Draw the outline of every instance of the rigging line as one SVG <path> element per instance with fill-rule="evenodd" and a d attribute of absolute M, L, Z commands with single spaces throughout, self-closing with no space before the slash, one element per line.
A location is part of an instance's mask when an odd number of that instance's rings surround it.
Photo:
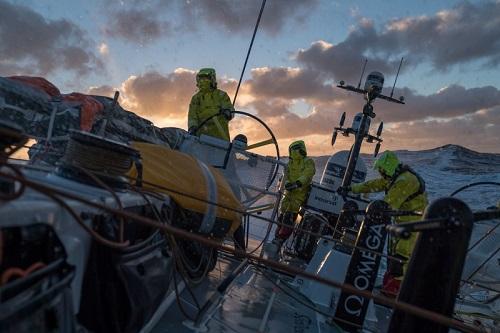
<path fill-rule="evenodd" d="M 496 182 L 476 182 L 474 183 L 473 183 L 463 186 L 452 193 L 449 195 L 452 197 L 458 193 L 462 191 L 471 187 L 473 187 L 481 185 L 493 185 L 500 186 L 500 183 Z"/>
<path fill-rule="evenodd" d="M 225 208 L 245 215 L 245 212 L 229 207 L 208 201 L 209 200 L 199 198 L 182 192 L 166 188 L 165 187 L 144 181 L 143 183 L 147 183 L 147 184 L 158 188 L 185 196 L 189 198 L 216 205 L 219 207 Z M 355 246 L 356 245 L 347 244 L 337 240 L 331 240 L 337 244 L 342 244 L 350 248 L 365 251 L 370 252 L 382 257 L 385 257 L 392 260 L 400 262 L 401 260 L 397 258 L 369 249 Z M 249 216 L 266 221 L 271 225 L 274 224 L 281 226 L 287 226 L 286 224 L 275 221 L 253 214 L 247 214 L 248 216 Z M 296 228 L 296 230 L 313 236 L 322 239 L 327 239 L 324 235 L 316 233 L 300 228 Z M 249 253 L 251 254 L 255 253 L 255 249 Z M 97 175 L 101 173 L 93 172 L 93 173 Z M 263 245 L 262 241 L 258 248 Z M 150 194 L 146 191 L 143 192 Z M 134 178 L 129 177 L 130 179 Z"/>
<path fill-rule="evenodd" d="M 466 251 L 469 252 L 475 248 L 478 245 L 487 237 L 497 228 L 500 226 L 500 222 L 499 224 L 497 224 L 492 228 L 489 230 L 479 239 Z"/>
<path fill-rule="evenodd" d="M 149 185 L 158 189 L 180 195 L 192 199 L 232 211 L 240 214 L 245 215 L 267 222 L 271 227 L 273 223 L 278 226 L 290 227 L 287 224 L 275 221 L 265 217 L 260 216 L 256 214 L 247 213 L 241 210 L 224 205 L 202 198 L 183 192 L 175 190 L 143 180 L 143 184 Z M 398 262 L 402 262 L 402 259 L 366 248 L 357 246 L 334 239 L 329 238 L 326 236 L 319 233 L 315 233 L 299 227 L 295 227 L 296 232 L 302 232 L 318 238 L 319 239 L 323 239 L 334 242 L 336 244 L 340 244 L 352 249 L 368 252 Z M 342 234 L 329 225 L 330 224 L 324 223 L 333 233 Z M 124 177 L 134 180 L 134 178 L 127 176 Z M 263 240 L 259 247 L 263 245 Z M 270 231 L 265 233 L 270 234 Z M 255 250 L 250 253 L 253 254 Z"/>
<path fill-rule="evenodd" d="M 174 292 L 175 290 L 176 302 L 178 307 L 183 316 L 188 319 L 192 321 L 194 321 L 194 317 L 193 317 L 187 313 L 187 312 L 182 305 L 181 302 L 180 294 L 178 290 L 177 284 L 177 280 L 176 276 L 177 272 L 176 264 L 174 262 L 173 272 Z"/>
<path fill-rule="evenodd" d="M 116 202 L 119 209 L 124 209 L 120 198 L 116 192 L 109 186 L 98 177 L 94 174 L 86 169 L 77 165 L 72 165 L 77 169 L 82 172 L 89 177 L 99 186 L 110 193 Z M 119 242 L 122 243 L 124 242 L 124 221 L 123 217 L 119 217 Z M 144 200 L 148 202 L 147 199 Z"/>
<path fill-rule="evenodd" d="M 263 0 L 261 6 L 260 10 L 255 27 L 253 33 L 251 40 L 244 63 L 244 64 L 240 77 L 233 101 L 233 107 L 234 107 L 238 94 L 240 86 L 242 81 L 249 57 L 255 38 L 260 22 L 264 9 L 267 0 Z"/>
<path fill-rule="evenodd" d="M 270 224 L 274 224 L 281 226 L 289 227 L 288 225 L 254 214 L 249 214 L 243 211 L 202 198 L 183 192 L 171 189 L 163 186 L 148 182 L 143 180 L 143 184 L 146 184 L 168 192 L 174 193 L 189 198 L 217 206 L 237 213 L 244 214 L 269 223 Z M 296 230 L 321 239 L 326 239 L 335 243 L 344 245 L 349 248 L 373 253 L 379 256 L 387 258 L 397 262 L 401 262 L 401 259 L 366 248 L 360 247 L 337 240 L 328 238 L 324 235 L 316 233 L 300 228 L 296 228 Z M 41 186 L 42 187 L 64 196 L 74 196 L 64 191 L 60 191 L 30 180 L 24 179 L 0 172 L 0 174 L 8 178 L 23 182 L 29 185 L 37 184 L 35 190 Z M 134 178 L 125 175 L 124 177 L 134 180 Z M 97 175 L 104 174 L 96 172 L 92 172 Z M 150 194 L 147 190 L 143 192 Z M 81 199 L 75 199 L 83 202 Z"/>
<path fill-rule="evenodd" d="M 162 190 L 183 196 L 192 199 L 226 209 L 240 214 L 245 215 L 267 222 L 272 228 L 272 224 L 280 226 L 290 227 L 287 224 L 275 221 L 265 217 L 253 214 L 221 204 L 183 192 L 175 190 L 143 180 L 143 184 L 145 184 L 156 188 Z M 398 262 L 402 262 L 401 259 L 396 257 L 379 252 L 366 248 L 357 246 L 334 239 L 329 238 L 326 236 L 319 233 L 315 233 L 299 227 L 294 228 L 298 232 L 306 233 L 319 239 L 323 239 L 334 242 L 336 244 L 340 244 L 352 249 L 368 252 Z M 333 227 L 326 223 L 323 224 L 334 233 L 342 235 L 340 231 L 335 230 Z M 133 180 L 134 178 L 127 176 L 125 177 Z M 259 247 L 263 245 L 262 241 Z M 265 233 L 270 234 L 270 231 Z M 254 254 L 254 251 L 250 252 Z"/>
<path fill-rule="evenodd" d="M 16 179 L 24 182 L 28 186 L 36 190 L 41 190 L 50 191 L 55 194 L 84 203 L 92 207 L 103 209 L 111 213 L 124 216 L 144 225 L 158 228 L 174 236 L 199 242 L 211 247 L 216 248 L 245 257 L 253 261 L 264 264 L 268 267 L 284 272 L 302 276 L 306 278 L 314 280 L 326 285 L 363 297 L 374 300 L 382 304 L 389 306 L 425 319 L 431 320 L 444 325 L 467 332 L 481 333 L 481 331 L 441 314 L 407 303 L 393 300 L 383 296 L 373 294 L 365 290 L 360 290 L 352 285 L 339 282 L 307 272 L 297 268 L 285 265 L 276 261 L 257 257 L 221 244 L 218 242 L 200 235 L 169 225 L 165 225 L 146 217 L 129 212 L 109 207 L 101 203 L 86 198 L 25 179 Z M 6 178 L 15 179 L 17 177 L 0 172 L 1 176 Z"/>
<path fill-rule="evenodd" d="M 165 237 L 169 240 L 172 248 L 172 254 L 174 258 L 179 265 L 183 265 L 182 255 L 182 251 L 176 243 L 174 238 L 165 233 Z M 163 223 L 170 223 L 168 218 L 162 219 L 159 215 L 156 208 L 153 204 L 149 199 L 146 194 L 134 187 L 133 186 L 132 190 L 142 196 L 144 200 L 148 203 L 152 210 L 153 214 L 158 222 Z M 185 281 L 188 280 L 193 284 L 197 284 L 194 279 L 190 279 L 186 272 L 185 272 L 184 268 L 189 268 L 185 262 L 186 266 L 182 266 L 184 275 L 181 272 L 181 276 L 185 284 L 185 288 L 187 289 L 198 308 L 198 310 L 200 309 L 199 304 L 191 289 L 190 285 Z M 210 266 L 210 262 L 208 262 L 206 267 L 200 278 L 201 279 L 205 277 L 208 273 L 208 267 Z M 210 259 L 213 249 L 211 247 L 210 254 Z M 200 260 L 200 264 L 202 264 L 203 257 Z M 176 260 L 180 257 L 180 261 Z M 179 251 L 179 253 L 176 252 Z"/>
<path fill-rule="evenodd" d="M 11 169 L 16 173 L 16 176 L 1 172 L 9 178 L 13 179 L 21 184 L 22 191 L 25 191 L 25 186 L 29 186 L 34 190 L 48 197 L 58 204 L 71 215 L 80 226 L 96 241 L 106 246 L 116 249 L 122 249 L 129 246 L 129 241 L 119 242 L 109 240 L 102 236 L 86 224 L 79 214 L 77 214 L 73 208 L 57 195 L 57 192 L 49 186 L 44 186 L 34 187 L 27 184 L 27 180 L 18 168 L 10 164 L 4 164 L 2 165 Z M 0 199 L 7 200 L 14 200 L 16 199 L 9 198 L 5 199 L 0 197 Z M 81 199 L 79 198 L 75 200 L 81 201 Z"/>
<path fill-rule="evenodd" d="M 491 259 L 500 251 L 500 247 L 498 247 L 487 259 L 483 261 L 479 267 L 472 273 L 469 276 L 466 280 L 469 280 L 485 266 L 487 262 Z"/>
<path fill-rule="evenodd" d="M 485 282 L 486 284 L 490 283 L 490 281 L 474 280 L 470 281 L 464 280 L 459 281 L 464 284 L 466 284 L 483 289 L 497 293 L 499 293 L 500 295 L 500 290 L 497 290 L 495 289 L 484 285 Z M 499 281 L 492 281 L 491 280 L 492 284 L 496 284 L 500 283 Z"/>
<path fill-rule="evenodd" d="M 124 249 L 130 245 L 129 241 L 118 242 L 109 240 L 102 236 L 96 231 L 85 223 L 81 217 L 77 214 L 73 208 L 62 199 L 48 189 L 32 188 L 35 190 L 47 196 L 66 210 L 85 231 L 97 242 L 102 244 L 102 245 L 110 247 L 114 249 Z"/>
<path fill-rule="evenodd" d="M 248 213 L 242 210 L 228 206 L 220 204 L 219 203 L 184 192 L 176 190 L 160 185 L 143 180 L 143 184 L 151 186 L 164 191 L 176 194 L 195 200 L 229 210 L 230 211 L 251 217 L 260 220 L 267 222 L 270 224 L 275 224 L 278 226 L 284 226 L 289 227 L 288 225 L 273 220 L 256 214 Z M 361 250 L 377 254 L 381 256 L 385 256 L 393 260 L 400 261 L 396 258 L 365 248 L 353 246 L 340 241 L 332 240 L 336 243 L 342 244 L 352 248 Z M 304 229 L 300 228 L 296 228 L 297 232 L 302 232 L 322 239 L 326 239 L 330 240 L 330 238 L 325 238 L 326 236 L 318 233 L 314 233 Z M 330 229 L 333 233 L 342 234 L 336 230 L 331 226 L 323 221 L 326 227 Z M 124 177 L 131 180 L 135 180 L 135 178 L 125 175 Z M 150 192 L 144 189 L 145 193 L 149 193 Z M 137 186 L 135 190 L 138 190 Z"/>

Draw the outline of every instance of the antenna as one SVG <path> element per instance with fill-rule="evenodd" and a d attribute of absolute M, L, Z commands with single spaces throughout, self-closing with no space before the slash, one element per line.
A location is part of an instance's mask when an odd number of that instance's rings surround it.
<path fill-rule="evenodd" d="M 365 61 L 363 66 L 361 75 L 357 88 L 359 89 L 361 85 L 362 80 L 366 66 L 367 62 L 367 60 L 365 57 Z"/>
<path fill-rule="evenodd" d="M 394 91 L 396 83 L 400 70 L 404 58 L 402 57 L 398 68 L 397 75 L 396 75 L 394 83 L 392 89 L 390 96 L 392 98 Z"/>

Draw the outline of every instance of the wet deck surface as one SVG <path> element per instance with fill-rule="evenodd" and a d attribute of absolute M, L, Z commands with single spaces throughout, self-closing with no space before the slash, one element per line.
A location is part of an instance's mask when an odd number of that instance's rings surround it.
<path fill-rule="evenodd" d="M 205 324 L 198 327 L 198 331 L 238 333 L 249 332 L 341 332 L 338 328 L 324 322 L 326 317 L 319 315 L 312 309 L 314 305 L 303 295 L 297 292 L 288 284 L 293 278 L 280 275 L 280 281 L 276 287 L 277 278 L 276 274 L 263 268 L 248 266 L 246 270 L 240 274 L 219 306 L 207 316 L 208 320 Z M 209 274 L 208 278 L 199 285 L 192 288 L 194 294 L 201 307 L 208 300 L 222 280 L 226 277 L 239 265 L 240 261 L 222 255 L 219 259 L 216 269 Z M 189 322 L 179 309 L 177 302 L 173 303 L 152 331 L 156 333 L 163 332 L 172 332 L 179 333 L 196 331 L 189 327 Z M 180 294 L 179 301 L 185 312 L 193 318 L 197 315 L 198 310 L 188 291 L 184 289 Z M 376 310 L 379 321 L 376 331 L 385 332 L 390 312 L 385 308 L 376 306 Z M 266 319 L 266 311 L 272 298 L 272 305 Z M 321 311 L 328 312 L 329 308 Z"/>

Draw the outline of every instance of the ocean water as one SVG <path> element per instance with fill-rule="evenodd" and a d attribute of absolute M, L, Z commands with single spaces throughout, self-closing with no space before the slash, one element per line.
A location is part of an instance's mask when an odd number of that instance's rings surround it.
<path fill-rule="evenodd" d="M 500 183 L 500 154 L 479 153 L 459 146 L 449 145 L 435 149 L 418 151 L 400 151 L 396 152 L 401 161 L 411 166 L 424 178 L 430 203 L 436 199 L 448 196 L 456 190 L 465 185 L 480 182 L 495 182 Z M 484 238 L 472 249 L 468 253 L 462 278 L 484 282 L 489 286 L 498 290 L 500 286 L 500 252 L 493 255 L 500 245 L 500 228 L 494 228 L 500 221 L 494 220 L 475 223 L 469 247 L 475 244 L 477 240 Z M 500 186 L 483 185 L 469 188 L 459 193 L 455 196 L 466 203 L 473 211 L 482 210 L 495 205 L 500 199 Z M 261 220 L 251 218 L 250 227 L 250 237 L 256 240 L 261 240 L 265 236 L 268 224 Z M 313 157 L 316 164 L 316 170 L 315 181 L 319 181 L 329 156 Z M 367 180 L 379 176 L 372 168 L 373 156 L 363 154 L 362 157 L 367 165 L 368 171 Z M 242 170 L 246 177 L 251 176 L 251 170 Z M 261 216 L 270 217 L 270 212 L 264 212 Z M 263 198 L 260 203 L 268 202 L 269 198 Z M 380 272 L 384 272 L 385 262 L 383 262 Z M 372 196 L 372 198 L 381 198 L 383 194 Z M 270 239 L 274 238 L 272 229 Z"/>

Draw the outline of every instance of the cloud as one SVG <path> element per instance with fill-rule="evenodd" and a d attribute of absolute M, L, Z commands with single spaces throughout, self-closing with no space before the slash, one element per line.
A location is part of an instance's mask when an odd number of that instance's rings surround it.
<path fill-rule="evenodd" d="M 247 33 L 254 27 L 260 8 L 260 1 L 245 1 L 219 0 L 217 1 L 185 1 L 181 7 L 185 18 L 189 22 L 197 22 L 201 19 L 206 24 L 224 29 L 232 33 L 238 33 L 242 32 Z M 271 1 L 267 1 L 260 24 L 260 28 L 267 34 L 274 36 L 281 32 L 284 26 L 291 21 L 298 23 L 303 22 L 305 18 L 318 4 L 319 0 L 275 0 Z M 202 24 L 198 23 L 198 29 Z"/>
<path fill-rule="evenodd" d="M 171 29 L 171 24 L 166 20 L 161 17 L 161 12 L 166 8 L 165 5 L 159 2 L 148 3 L 144 2 L 139 2 L 132 5 L 125 5 L 122 3 L 120 7 L 111 6 L 108 15 L 108 24 L 104 29 L 104 33 L 109 36 L 122 39 L 129 42 L 144 44 L 151 43 L 159 38 L 169 34 Z"/>
<path fill-rule="evenodd" d="M 431 147 L 454 142 L 462 135 L 469 134 L 466 141 L 472 148 L 494 150 L 495 144 L 500 148 L 500 138 L 494 134 L 500 117 L 493 118 L 484 116 L 486 110 L 500 110 L 500 90 L 491 86 L 472 88 L 466 88 L 456 85 L 451 85 L 429 95 L 421 95 L 407 88 L 396 90 L 396 96 L 402 94 L 406 96 L 407 105 L 392 104 L 381 100 L 374 103 L 377 116 L 372 128 L 382 119 L 386 124 L 386 145 L 392 149 Z M 252 70 L 252 78 L 245 82 L 245 91 L 252 96 L 252 101 L 247 106 L 254 108 L 259 116 L 271 127 L 280 140 L 290 140 L 294 138 L 315 137 L 322 137 L 325 144 L 324 148 L 314 147 L 315 152 L 329 149 L 327 144 L 334 126 L 338 124 L 341 113 L 345 111 L 348 115 L 346 123 L 349 126 L 354 114 L 361 112 L 364 102 L 360 95 L 345 92 L 333 87 L 318 72 L 299 68 L 260 68 Z M 301 117 L 294 110 L 299 100 L 304 102 L 313 110 Z M 253 129 L 250 123 L 245 128 L 255 139 L 264 139 L 265 134 Z M 492 133 L 488 140 L 481 139 L 481 133 Z"/>
<path fill-rule="evenodd" d="M 253 94 L 262 97 L 301 98 L 305 98 L 330 99 L 334 93 L 332 85 L 326 85 L 324 79 L 319 72 L 297 68 L 284 67 L 278 68 L 273 68 L 265 67 L 252 69 L 251 74 L 251 78 L 244 83 L 248 86 L 248 91 Z"/>
<path fill-rule="evenodd" d="M 65 70 L 74 72 L 79 75 L 84 75 L 96 70 L 103 70 L 103 64 L 93 51 L 95 47 L 93 43 L 80 28 L 70 21 L 64 19 L 56 20 L 48 20 L 31 9 L 22 5 L 12 4 L 3 0 L 0 0 L 0 68 L 2 75 L 27 74 L 45 75 L 58 70 Z"/>
<path fill-rule="evenodd" d="M 115 3 L 105 3 L 105 10 L 108 22 L 103 31 L 107 36 L 121 39 L 130 42 L 144 45 L 149 44 L 162 37 L 171 35 L 174 31 L 180 32 L 204 30 L 208 26 L 222 29 L 230 33 L 249 33 L 255 24 L 260 7 L 260 1 L 243 1 L 221 0 L 216 1 L 184 0 L 177 0 L 168 3 L 156 0 L 146 2 L 134 1 Z M 269 35 L 276 36 L 289 22 L 302 23 L 310 12 L 317 6 L 320 0 L 275 0 L 267 2 L 260 25 L 260 29 Z"/>
<path fill-rule="evenodd" d="M 479 151 L 500 152 L 500 138 L 498 134 L 500 131 L 500 105 L 491 108 L 477 111 L 467 116 L 454 118 L 443 121 L 443 120 L 420 121 L 405 123 L 399 123 L 385 130 L 384 137 L 389 149 L 419 149 L 430 148 L 451 143 L 460 144 Z"/>
<path fill-rule="evenodd" d="M 421 95 L 407 88 L 396 92 L 406 95 L 408 104 L 402 106 L 382 101 L 375 101 L 376 119 L 372 121 L 372 132 L 381 120 L 385 121 L 384 145 L 385 149 L 417 149 L 430 148 L 450 143 L 466 144 L 471 148 L 479 150 L 500 151 L 500 138 L 497 134 L 500 130 L 500 90 L 493 87 L 466 88 L 452 84 L 431 95 Z M 347 112 L 346 126 L 350 125 L 354 115 L 362 110 L 363 100 L 359 95 L 350 94 L 332 86 L 320 73 L 302 68 L 266 68 L 253 68 L 250 78 L 243 83 L 240 93 L 238 109 L 256 114 L 271 128 L 279 141 L 281 150 L 286 151 L 288 143 L 299 138 L 307 141 L 312 154 L 324 154 L 332 152 L 329 143 L 333 127 L 337 126 L 342 112 Z M 128 109 L 150 119 L 160 126 L 177 126 L 185 128 L 189 102 L 195 91 L 195 70 L 178 68 L 173 72 L 165 74 L 154 71 L 130 77 L 121 84 L 121 104 Z M 254 121 L 238 115 L 231 123 L 231 134 L 245 133 L 252 143 L 270 138 L 263 127 Z M 235 79 L 219 78 L 219 87 L 233 96 L 237 83 Z M 113 96 L 113 87 L 104 86 L 90 88 L 89 93 Z M 336 149 L 347 148 L 353 141 L 340 137 Z"/>
<path fill-rule="evenodd" d="M 107 44 L 105 43 L 101 43 L 98 48 L 100 54 L 105 56 L 109 54 L 109 48 Z"/>
<path fill-rule="evenodd" d="M 196 71 L 188 69 L 179 68 L 172 72 L 167 74 L 163 74 L 156 71 L 150 71 L 138 76 L 132 76 L 122 83 L 120 90 L 124 105 L 142 116 L 167 119 L 170 118 L 186 118 L 191 98 L 196 91 Z M 219 87 L 231 94 L 236 86 L 236 81 L 232 80 L 218 79 Z"/>
<path fill-rule="evenodd" d="M 473 113 L 479 110 L 489 108 L 500 105 L 500 90 L 491 86 L 472 88 L 467 88 L 457 85 L 452 85 L 444 88 L 431 95 L 419 95 L 407 88 L 396 90 L 396 96 L 403 95 L 406 97 L 406 105 L 402 106 L 397 104 L 389 103 L 382 101 L 376 103 L 376 112 L 379 117 L 389 122 L 395 122 L 421 120 L 429 118 L 449 118 L 458 117 Z"/>
<path fill-rule="evenodd" d="M 251 96 L 251 101 L 247 105 L 255 110 L 257 114 L 274 132 L 281 140 L 312 135 L 331 133 L 332 128 L 339 114 L 338 109 L 329 108 L 336 105 L 338 93 L 333 89 L 332 85 L 326 82 L 319 72 L 298 68 L 266 68 L 252 69 L 250 78 L 243 85 L 245 93 Z M 250 134 L 249 136 L 259 140 L 264 139 L 267 134 L 261 131 L 262 129 L 251 127 L 256 124 L 249 123 L 244 127 Z M 312 109 L 304 116 L 300 116 L 292 110 L 299 101 L 304 102 Z"/>
<path fill-rule="evenodd" d="M 357 26 L 351 31 L 345 40 L 335 45 L 322 41 L 314 42 L 308 49 L 300 50 L 296 55 L 297 61 L 311 68 L 328 73 L 337 80 L 343 79 L 353 83 L 358 79 L 364 57 L 369 59 L 367 71 L 376 69 L 386 74 L 394 74 L 400 56 L 404 56 L 407 60 L 404 69 L 425 62 L 430 63 L 435 69 L 443 71 L 454 65 L 480 61 L 489 66 L 498 66 L 500 60 L 500 2 L 487 1 L 474 4 L 464 2 L 449 10 L 443 10 L 431 16 L 410 17 L 388 21 L 383 28 L 377 29 L 373 21 L 366 19 L 361 19 Z"/>
<path fill-rule="evenodd" d="M 164 75 L 155 71 L 150 71 L 138 76 L 130 76 L 122 85 L 121 90 L 125 100 L 125 104 L 140 114 L 145 116 L 164 117 L 180 117 L 187 114 L 188 107 L 190 100 L 196 89 L 195 82 L 195 72 L 191 70 L 178 69 L 174 72 Z"/>
<path fill-rule="evenodd" d="M 309 104 L 318 108 L 345 110 L 351 113 L 361 112 L 364 101 L 360 95 L 343 91 L 330 84 L 320 72 L 305 68 L 254 68 L 251 72 L 251 78 L 244 82 L 245 91 L 252 95 L 255 105 L 273 99 L 290 100 L 304 99 Z M 441 89 L 434 94 L 422 95 L 408 88 L 395 89 L 395 96 L 403 95 L 406 99 L 406 105 L 401 105 L 378 100 L 374 103 L 376 112 L 378 116 L 389 122 L 409 121 L 430 118 L 449 118 L 469 114 L 481 109 L 489 108 L 500 104 L 500 90 L 491 86 L 468 88 L 458 85 L 451 85 Z M 278 107 L 276 113 L 283 114 L 282 108 Z"/>
<path fill-rule="evenodd" d="M 90 87 L 87 91 L 87 94 L 94 95 L 103 96 L 113 98 L 114 94 L 114 92 L 117 90 L 112 87 L 108 85 L 103 85 L 101 86 L 94 86 Z"/>

